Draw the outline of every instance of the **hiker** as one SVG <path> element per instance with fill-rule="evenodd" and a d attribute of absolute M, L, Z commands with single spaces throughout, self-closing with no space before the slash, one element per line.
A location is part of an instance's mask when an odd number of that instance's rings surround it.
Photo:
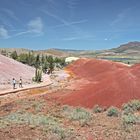
<path fill-rule="evenodd" d="M 22 88 L 22 78 L 20 78 L 19 83 L 19 88 Z"/>
<path fill-rule="evenodd" d="M 48 73 L 48 67 L 45 72 L 47 75 Z"/>
<path fill-rule="evenodd" d="M 16 83 L 16 81 L 13 77 L 13 89 L 15 89 Z"/>

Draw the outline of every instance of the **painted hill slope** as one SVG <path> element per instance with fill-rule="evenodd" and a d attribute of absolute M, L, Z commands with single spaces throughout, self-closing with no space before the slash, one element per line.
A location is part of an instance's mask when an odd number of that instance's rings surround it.
<path fill-rule="evenodd" d="M 10 58 L 6 57 L 2 55 L 0 55 L 0 84 L 6 84 L 10 82 L 11 82 L 12 78 L 16 78 L 14 79 L 19 80 L 20 76 L 21 78 L 22 76 L 23 82 L 31 82 L 31 80 L 34 75 L 35 69 L 29 66 L 25 65 Z"/>
<path fill-rule="evenodd" d="M 132 99 L 140 99 L 140 64 L 135 65 L 131 67 L 128 66 L 121 63 L 116 63 L 111 61 L 103 60 L 85 59 L 81 59 L 68 66 L 68 70 L 69 70 L 75 74 L 77 78 L 85 79 L 89 81 L 88 85 L 83 83 L 83 84 L 82 88 L 75 91 L 70 92 L 72 93 L 67 94 L 61 98 L 62 102 L 70 105 L 77 106 L 81 106 L 88 107 L 92 108 L 96 104 L 104 106 L 120 106 L 124 103 L 127 102 Z"/>

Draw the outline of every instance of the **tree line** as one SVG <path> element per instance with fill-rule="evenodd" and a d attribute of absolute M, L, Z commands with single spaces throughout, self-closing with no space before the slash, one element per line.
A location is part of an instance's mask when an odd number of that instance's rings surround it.
<path fill-rule="evenodd" d="M 35 54 L 32 52 L 26 53 L 22 53 L 18 55 L 16 51 L 13 51 L 10 55 L 10 57 L 24 64 L 26 64 L 30 66 L 35 67 L 36 71 L 35 72 L 35 76 L 33 80 L 36 82 L 41 82 L 42 72 L 44 73 L 48 73 L 48 74 L 52 73 L 55 67 L 62 68 L 65 66 L 65 59 L 63 58 L 54 57 L 50 55 L 49 56 L 47 55 L 43 55 Z"/>

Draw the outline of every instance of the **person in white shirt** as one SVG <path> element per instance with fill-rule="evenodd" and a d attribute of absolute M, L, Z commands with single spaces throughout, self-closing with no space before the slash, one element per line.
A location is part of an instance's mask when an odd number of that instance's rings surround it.
<path fill-rule="evenodd" d="M 22 78 L 20 78 L 19 83 L 19 88 L 22 88 Z"/>

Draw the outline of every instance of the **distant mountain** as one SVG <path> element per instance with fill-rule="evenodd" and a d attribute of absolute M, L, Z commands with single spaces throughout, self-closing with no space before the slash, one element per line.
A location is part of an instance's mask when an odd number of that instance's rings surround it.
<path fill-rule="evenodd" d="M 129 54 L 134 53 L 140 53 L 140 42 L 134 41 L 136 42 L 128 42 L 130 43 L 120 45 L 118 48 L 110 49 L 116 53 L 131 53 Z"/>
<path fill-rule="evenodd" d="M 93 51 L 95 50 L 78 50 L 74 49 L 76 50 L 70 49 L 59 49 L 55 48 L 43 50 L 32 50 L 20 48 L 0 48 L 0 54 L 4 49 L 9 54 L 14 51 L 17 51 L 18 54 L 25 53 L 34 52 L 32 53 L 43 55 L 41 54 L 46 55 L 51 55 L 57 57 L 66 57 L 70 56 L 85 57 L 95 57 L 100 56 L 115 55 L 119 55 L 117 54 L 122 55 L 120 54 L 125 55 L 136 56 L 140 55 L 140 42 L 136 41 L 135 42 L 131 42 L 124 44 L 120 45 L 119 47 L 107 50 Z"/>
<path fill-rule="evenodd" d="M 56 50 L 66 52 L 82 52 L 86 50 L 82 50 L 70 49 L 62 49 L 54 48 L 54 50 Z"/>
<path fill-rule="evenodd" d="M 40 50 L 34 51 L 34 53 L 42 55 L 42 54 L 45 55 L 50 55 L 58 57 L 65 57 L 69 56 L 69 53 L 58 49 L 47 49 L 45 50 Z"/>

